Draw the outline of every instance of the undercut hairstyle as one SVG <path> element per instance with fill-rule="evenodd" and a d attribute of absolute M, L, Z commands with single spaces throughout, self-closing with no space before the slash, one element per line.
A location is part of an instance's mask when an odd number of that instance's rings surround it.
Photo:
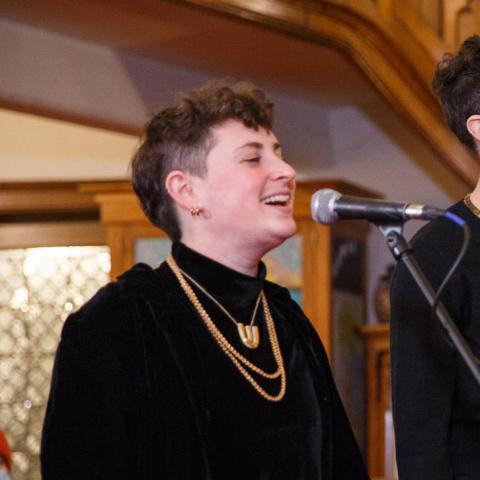
<path fill-rule="evenodd" d="M 467 120 L 471 115 L 480 114 L 480 35 L 474 35 L 465 40 L 456 55 L 447 52 L 437 66 L 432 83 L 433 90 L 440 98 L 446 120 L 450 128 L 464 145 L 468 147 L 475 155 L 479 156 L 474 139 L 469 132 L 466 125 Z"/>
<path fill-rule="evenodd" d="M 248 82 L 230 83 L 223 81 L 213 81 L 179 98 L 173 106 L 164 109 L 154 116 L 146 126 L 139 146 L 131 161 L 132 184 L 145 214 L 154 225 L 165 231 L 174 242 L 181 239 L 181 231 L 174 202 L 166 190 L 165 181 L 170 171 L 179 170 L 202 177 L 207 173 L 206 157 L 215 144 L 212 128 L 232 119 L 240 122 L 248 128 L 257 130 L 260 126 L 270 132 L 273 124 L 273 104 L 260 89 Z"/>

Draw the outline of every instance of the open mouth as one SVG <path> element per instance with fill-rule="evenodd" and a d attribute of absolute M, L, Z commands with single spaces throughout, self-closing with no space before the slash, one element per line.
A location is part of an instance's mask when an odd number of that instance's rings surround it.
<path fill-rule="evenodd" d="M 273 195 L 266 197 L 263 201 L 264 204 L 269 205 L 285 206 L 289 203 L 291 196 L 288 194 L 276 194 L 278 195 Z"/>

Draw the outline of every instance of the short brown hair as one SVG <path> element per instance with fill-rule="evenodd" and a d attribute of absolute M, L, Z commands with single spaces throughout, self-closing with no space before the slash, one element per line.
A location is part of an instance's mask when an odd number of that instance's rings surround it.
<path fill-rule="evenodd" d="M 466 39 L 460 48 L 457 56 L 446 52 L 437 67 L 432 83 L 433 90 L 440 98 L 446 120 L 450 128 L 464 145 L 478 156 L 474 140 L 466 126 L 467 119 L 474 114 L 480 114 L 480 35 L 475 35 Z"/>
<path fill-rule="evenodd" d="M 138 197 L 145 213 L 152 223 L 163 230 L 175 241 L 181 239 L 181 231 L 173 201 L 166 190 L 165 181 L 170 172 L 177 169 L 200 176 L 206 175 L 206 158 L 214 143 L 211 128 L 230 119 L 241 121 L 246 127 L 256 129 L 261 126 L 270 132 L 273 121 L 273 104 L 260 89 L 248 82 L 231 83 L 224 81 L 214 81 L 194 90 L 190 94 L 182 96 L 174 105 L 161 111 L 152 118 L 145 128 L 141 143 L 131 162 L 132 182 L 134 190 Z"/>

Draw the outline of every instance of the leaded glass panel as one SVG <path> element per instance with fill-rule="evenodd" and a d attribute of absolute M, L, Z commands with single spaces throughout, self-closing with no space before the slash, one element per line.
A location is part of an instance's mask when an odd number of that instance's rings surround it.
<path fill-rule="evenodd" d="M 14 468 L 13 475 L 14 480 L 40 480 L 39 453 L 41 431 L 46 403 L 48 397 L 53 360 L 64 320 L 67 315 L 78 308 L 95 293 L 97 289 L 109 281 L 110 255 L 107 247 L 50 247 L 42 248 L 0 250 L 0 427 L 4 430 L 12 448 Z"/>

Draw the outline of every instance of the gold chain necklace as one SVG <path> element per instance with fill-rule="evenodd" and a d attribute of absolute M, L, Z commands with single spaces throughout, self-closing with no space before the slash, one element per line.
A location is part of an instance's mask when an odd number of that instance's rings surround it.
<path fill-rule="evenodd" d="M 237 321 L 223 305 L 218 301 L 202 286 L 194 279 L 179 267 L 180 272 L 196 286 L 201 291 L 221 309 L 232 322 L 236 325 L 239 336 L 243 344 L 249 348 L 254 349 L 258 347 L 260 342 L 260 339 L 258 326 L 253 325 L 254 323 L 261 297 L 262 290 L 259 292 L 251 319 L 250 324 L 246 325 Z"/>
<path fill-rule="evenodd" d="M 469 209 L 471 210 L 474 215 L 480 218 L 480 209 L 479 209 L 475 206 L 471 200 L 470 195 L 471 194 L 467 194 L 464 198 L 464 202 Z"/>
<path fill-rule="evenodd" d="M 167 259 L 167 263 L 177 278 L 187 297 L 195 308 L 211 334 L 222 350 L 232 362 L 239 371 L 255 390 L 265 399 L 273 402 L 277 402 L 283 399 L 286 391 L 286 374 L 282 356 L 273 320 L 265 294 L 261 291 L 261 300 L 273 355 L 277 365 L 277 369 L 272 373 L 268 373 L 258 367 L 248 360 L 233 347 L 216 326 L 204 308 L 193 290 L 185 279 L 180 269 L 171 255 Z M 248 370 L 268 379 L 275 379 L 280 377 L 280 392 L 276 395 L 271 395 L 263 389 L 253 377 Z"/>

